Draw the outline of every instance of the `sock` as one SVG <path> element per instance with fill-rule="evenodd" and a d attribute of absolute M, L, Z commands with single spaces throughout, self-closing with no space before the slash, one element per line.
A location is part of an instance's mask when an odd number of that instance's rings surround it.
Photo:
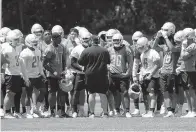
<path fill-rule="evenodd" d="M 59 105 L 57 105 L 57 111 L 61 109 L 61 106 Z"/>
<path fill-rule="evenodd" d="M 172 111 L 172 108 L 170 107 L 167 108 L 168 111 Z"/>
<path fill-rule="evenodd" d="M 12 107 L 12 113 L 16 112 L 15 111 L 15 107 Z"/>
<path fill-rule="evenodd" d="M 26 106 L 26 113 L 28 114 L 32 113 L 29 111 L 31 111 L 31 107 L 30 106 Z"/>
<path fill-rule="evenodd" d="M 155 108 L 150 108 L 150 111 L 154 112 L 155 110 Z"/>
<path fill-rule="evenodd" d="M 6 109 L 6 113 L 11 113 L 11 109 L 7 110 Z"/>
<path fill-rule="evenodd" d="M 55 114 L 54 113 L 55 106 L 51 107 L 51 114 Z"/>
<path fill-rule="evenodd" d="M 120 110 L 119 107 L 118 109 L 117 107 L 116 110 L 119 114 Z"/>
<path fill-rule="evenodd" d="M 24 107 L 22 107 L 22 113 L 26 113 L 26 108 Z"/>
<path fill-rule="evenodd" d="M 61 110 L 64 114 L 65 112 L 65 106 L 61 106 Z"/>
<path fill-rule="evenodd" d="M 129 108 L 126 108 L 126 112 L 129 112 Z"/>
<path fill-rule="evenodd" d="M 1 105 L 2 110 L 3 109 L 3 105 Z"/>

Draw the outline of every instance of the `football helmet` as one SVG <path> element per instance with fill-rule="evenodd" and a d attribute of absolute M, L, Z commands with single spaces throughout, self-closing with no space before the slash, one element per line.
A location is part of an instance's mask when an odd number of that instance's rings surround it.
<path fill-rule="evenodd" d="M 24 43 L 23 34 L 19 29 L 15 29 L 12 31 L 16 32 L 19 37 L 19 41 L 20 43 Z"/>
<path fill-rule="evenodd" d="M 70 70 L 67 70 L 66 74 L 65 75 L 65 79 L 61 79 L 59 82 L 59 86 L 61 89 L 62 90 L 65 92 L 70 92 L 73 88 L 73 84 L 72 84 L 74 77 L 74 76 Z"/>
<path fill-rule="evenodd" d="M 194 39 L 195 37 L 195 33 L 194 29 L 190 28 L 186 28 L 183 30 L 185 39 L 188 39 L 186 38 L 190 39 Z"/>
<path fill-rule="evenodd" d="M 6 39 L 12 46 L 19 46 L 20 45 L 19 41 L 19 37 L 16 32 L 15 32 L 12 30 L 8 32 Z"/>
<path fill-rule="evenodd" d="M 139 84 L 135 83 L 133 83 L 132 85 L 131 83 L 128 93 L 129 93 L 129 97 L 132 99 L 138 99 L 141 91 L 141 88 Z"/>
<path fill-rule="evenodd" d="M 10 31 L 12 30 L 7 27 L 4 27 L 0 29 L 0 43 L 4 43 L 6 41 L 6 37 L 9 31 Z"/>
<path fill-rule="evenodd" d="M 91 37 L 91 34 L 88 32 L 84 31 L 80 36 L 81 42 L 81 44 L 85 46 L 89 46 L 91 38 L 90 40 Z"/>
<path fill-rule="evenodd" d="M 136 43 L 138 39 L 142 37 L 143 37 L 143 33 L 140 31 L 136 31 L 132 36 L 132 41 L 135 42 L 136 40 Z"/>
<path fill-rule="evenodd" d="M 37 35 L 35 36 L 39 38 L 37 39 L 41 39 L 41 38 L 43 34 L 44 30 L 42 26 L 39 24 L 37 23 L 33 25 L 31 29 L 31 33 Z"/>
<path fill-rule="evenodd" d="M 141 53 L 145 52 L 148 48 L 149 46 L 149 42 L 147 38 L 146 37 L 142 37 L 138 39 L 137 43 L 137 47 L 138 51 L 142 52 Z"/>
<path fill-rule="evenodd" d="M 123 43 L 123 36 L 119 33 L 115 33 L 117 34 L 114 34 L 112 38 L 113 46 L 116 47 L 120 47 Z"/>
<path fill-rule="evenodd" d="M 164 31 L 168 32 L 167 33 L 167 37 L 168 36 L 175 34 L 175 29 L 176 29 L 175 25 L 171 22 L 167 22 L 162 26 L 161 30 Z"/>
<path fill-rule="evenodd" d="M 115 29 L 109 29 L 106 33 L 106 40 L 107 44 L 110 44 L 108 45 L 112 44 L 112 36 L 113 38 L 114 34 L 119 33 L 119 31 Z"/>
<path fill-rule="evenodd" d="M 64 37 L 64 32 L 63 28 L 59 25 L 55 25 L 52 29 L 52 33 L 56 33 L 60 34 L 63 39 Z"/>
<path fill-rule="evenodd" d="M 33 34 L 28 34 L 25 39 L 25 45 L 30 48 L 34 48 L 33 49 L 37 48 L 38 42 L 38 38 Z"/>
<path fill-rule="evenodd" d="M 176 32 L 174 36 L 174 41 L 177 42 L 182 42 L 183 41 L 185 36 L 184 37 L 184 33 L 181 29 L 180 31 Z"/>

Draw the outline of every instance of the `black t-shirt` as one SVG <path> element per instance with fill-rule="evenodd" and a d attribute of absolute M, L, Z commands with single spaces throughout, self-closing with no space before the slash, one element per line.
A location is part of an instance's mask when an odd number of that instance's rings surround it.
<path fill-rule="evenodd" d="M 84 66 L 85 68 L 85 74 L 87 75 L 91 75 L 93 74 L 98 76 L 103 75 L 107 75 L 108 71 L 107 70 L 107 64 L 110 64 L 110 56 L 108 50 L 104 48 L 96 45 L 92 45 L 92 46 L 85 49 L 82 53 L 79 60 L 78 61 L 79 64 Z"/>

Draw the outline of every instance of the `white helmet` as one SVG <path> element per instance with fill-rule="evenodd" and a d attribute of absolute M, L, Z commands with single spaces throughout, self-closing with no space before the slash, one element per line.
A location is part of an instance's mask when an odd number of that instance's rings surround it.
<path fill-rule="evenodd" d="M 6 40 L 11 43 L 11 45 L 15 46 L 19 46 L 20 45 L 19 41 L 19 37 L 16 32 L 15 33 L 12 29 L 11 31 L 9 31 L 7 35 Z"/>
<path fill-rule="evenodd" d="M 52 33 L 56 33 L 60 34 L 63 39 L 64 37 L 64 32 L 63 28 L 59 25 L 55 25 L 52 29 Z"/>
<path fill-rule="evenodd" d="M 147 38 L 146 37 L 142 37 L 138 39 L 137 43 L 137 47 L 140 52 L 144 52 L 148 49 L 149 45 L 149 42 Z"/>
<path fill-rule="evenodd" d="M 37 35 L 35 36 L 39 38 L 37 39 L 41 39 L 41 38 L 43 34 L 44 30 L 42 26 L 39 24 L 37 23 L 33 25 L 31 29 L 31 33 Z"/>
<path fill-rule="evenodd" d="M 81 42 L 83 45 L 88 46 L 90 41 L 91 35 L 89 32 L 84 31 L 80 36 Z"/>
<path fill-rule="evenodd" d="M 25 44 L 27 47 L 35 49 L 37 47 L 38 43 L 38 38 L 33 34 L 28 34 L 25 39 Z"/>
<path fill-rule="evenodd" d="M 80 27 L 78 31 L 79 31 L 79 36 L 80 38 L 82 34 L 86 32 L 90 32 L 84 27 Z"/>
<path fill-rule="evenodd" d="M 81 27 L 79 26 L 75 26 L 77 27 L 73 27 L 79 31 Z"/>
<path fill-rule="evenodd" d="M 175 34 L 175 29 L 176 29 L 175 25 L 171 22 L 166 22 L 162 27 L 161 29 L 164 31 L 167 31 L 167 35 L 169 36 Z"/>
<path fill-rule="evenodd" d="M 16 32 L 19 37 L 23 37 L 23 33 L 18 29 L 15 29 L 12 31 Z"/>
<path fill-rule="evenodd" d="M 6 27 L 2 27 L 4 28 L 0 29 L 0 43 L 4 43 L 6 41 L 6 37 L 9 31 L 10 31 L 12 30 Z"/>
<path fill-rule="evenodd" d="M 184 32 L 185 40 L 186 38 L 193 39 L 195 38 L 195 31 L 191 28 L 186 28 L 182 31 Z"/>
<path fill-rule="evenodd" d="M 176 32 L 174 36 L 174 41 L 182 42 L 183 41 L 185 36 L 184 37 L 184 33 L 181 29 L 180 31 Z"/>
<path fill-rule="evenodd" d="M 112 44 L 112 37 L 115 35 L 113 34 L 119 33 L 119 31 L 115 29 L 109 29 L 106 33 L 106 41 L 108 44 Z"/>
<path fill-rule="evenodd" d="M 106 31 L 102 31 L 98 33 L 98 37 L 101 37 L 102 35 L 106 35 L 107 32 Z"/>
<path fill-rule="evenodd" d="M 129 97 L 132 99 L 136 99 L 139 98 L 140 92 L 141 92 L 141 88 L 139 84 L 135 83 L 133 83 L 132 85 L 131 83 L 128 93 L 129 93 Z"/>
<path fill-rule="evenodd" d="M 72 84 L 74 77 L 74 76 L 70 70 L 67 70 L 65 75 L 65 79 L 60 80 L 59 85 L 61 89 L 65 92 L 70 92 L 73 88 L 73 82 Z"/>
<path fill-rule="evenodd" d="M 136 41 L 140 38 L 143 37 L 143 33 L 140 31 L 136 31 L 132 36 L 132 41 L 136 40 L 134 41 Z"/>
<path fill-rule="evenodd" d="M 116 47 L 120 47 L 123 43 L 123 36 L 119 33 L 115 34 L 114 34 L 112 38 L 113 46 Z"/>

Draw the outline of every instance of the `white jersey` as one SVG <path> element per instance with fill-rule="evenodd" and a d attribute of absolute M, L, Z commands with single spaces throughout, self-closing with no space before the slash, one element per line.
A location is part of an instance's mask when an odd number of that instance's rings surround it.
<path fill-rule="evenodd" d="M 160 56 L 158 52 L 153 49 L 150 49 L 146 52 L 141 54 L 140 59 L 141 57 L 142 67 L 141 71 L 143 75 L 145 75 L 149 73 L 152 73 L 153 69 L 155 65 L 156 60 L 157 61 L 160 61 Z M 159 72 L 157 71 L 153 76 L 153 77 L 158 78 L 159 76 Z"/>
<path fill-rule="evenodd" d="M 27 76 L 30 78 L 35 78 L 39 77 L 40 73 L 39 66 L 41 62 L 41 51 L 39 49 L 35 49 L 35 51 L 33 51 L 28 48 L 27 48 L 23 50 L 20 55 L 20 59 L 22 59 L 24 61 L 27 73 Z"/>
<path fill-rule="evenodd" d="M 5 57 L 6 61 L 6 64 L 4 66 L 5 70 L 5 74 L 10 75 L 21 75 L 21 68 L 19 62 L 19 54 L 21 53 L 22 49 L 22 45 L 20 46 L 16 46 L 18 47 L 14 48 L 8 43 L 4 43 L 1 48 L 2 48 L 1 50 L 1 54 Z"/>
<path fill-rule="evenodd" d="M 70 56 L 70 59 L 73 57 L 77 59 L 81 58 L 80 57 L 80 56 L 85 48 L 81 45 L 77 45 L 74 49 L 73 47 L 73 51 L 72 49 Z M 75 69 L 72 68 L 74 72 L 80 73 L 82 72 Z"/>

